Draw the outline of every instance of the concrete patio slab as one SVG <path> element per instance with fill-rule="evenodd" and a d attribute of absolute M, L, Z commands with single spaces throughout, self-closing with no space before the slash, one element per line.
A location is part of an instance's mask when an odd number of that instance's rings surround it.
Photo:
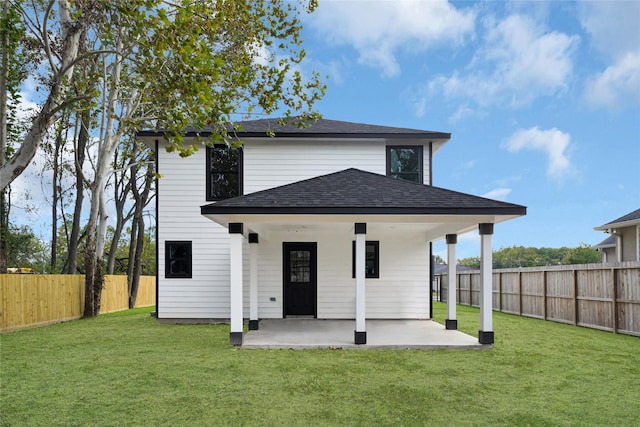
<path fill-rule="evenodd" d="M 476 338 L 455 330 L 446 330 L 444 326 L 431 320 L 366 320 L 367 344 L 361 345 L 354 344 L 354 334 L 355 320 L 335 320 L 299 319 L 264 319 L 259 322 L 259 330 L 252 330 L 245 334 L 242 349 L 417 349 L 485 349 L 493 346 L 480 344 Z"/>

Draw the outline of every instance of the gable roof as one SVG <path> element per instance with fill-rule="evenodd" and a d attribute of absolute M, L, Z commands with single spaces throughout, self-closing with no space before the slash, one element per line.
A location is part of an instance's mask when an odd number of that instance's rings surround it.
<path fill-rule="evenodd" d="M 201 207 L 201 214 L 357 214 L 384 215 L 388 214 L 409 215 L 526 215 L 526 207 L 471 195 L 431 186 L 391 178 L 385 176 L 352 168 L 345 170 L 209 204 Z"/>
<path fill-rule="evenodd" d="M 592 249 L 601 249 L 615 247 L 616 245 L 616 239 L 615 235 L 611 235 L 599 243 L 593 246 L 592 245 Z"/>
<path fill-rule="evenodd" d="M 640 224 L 640 208 L 634 211 L 603 225 L 593 228 L 596 230 L 606 230 L 612 228 L 618 228 Z"/>
<path fill-rule="evenodd" d="M 441 139 L 450 139 L 451 134 L 443 132 L 374 125 L 325 119 L 320 119 L 312 123 L 309 127 L 303 128 L 298 127 L 290 122 L 284 125 L 278 125 L 278 119 L 260 119 L 234 123 L 242 126 L 242 130 L 233 132 L 231 124 L 228 128 L 228 134 L 239 138 L 262 137 L 268 137 L 270 132 L 274 131 L 274 136 L 280 138 L 294 138 L 298 137 L 313 138 L 385 138 L 408 139 L 424 138 Z M 186 128 L 186 135 L 206 137 L 210 135 L 212 130 L 211 125 L 201 129 L 191 128 Z M 137 133 L 138 136 L 162 136 L 163 132 L 159 130 L 144 130 Z"/>

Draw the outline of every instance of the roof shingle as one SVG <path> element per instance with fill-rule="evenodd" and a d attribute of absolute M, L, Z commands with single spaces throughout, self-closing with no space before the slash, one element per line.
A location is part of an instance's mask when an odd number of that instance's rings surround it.
<path fill-rule="evenodd" d="M 450 139 L 451 134 L 443 132 L 374 125 L 341 121 L 325 119 L 320 119 L 312 123 L 309 127 L 301 128 L 295 125 L 291 121 L 283 126 L 278 124 L 278 118 L 263 119 L 239 122 L 235 124 L 243 126 L 241 131 L 233 132 L 230 124 L 229 133 L 239 138 L 260 137 L 267 137 L 270 131 L 274 131 L 275 137 L 286 138 L 298 137 L 317 138 L 400 138 L 419 138 Z M 186 129 L 187 136 L 193 136 L 197 134 L 203 137 L 210 135 L 212 128 L 208 126 L 201 129 L 191 128 Z M 162 130 L 145 130 L 138 133 L 138 136 L 162 136 Z"/>
<path fill-rule="evenodd" d="M 625 215 L 601 226 L 602 227 L 616 224 L 629 221 L 640 220 L 640 209 L 638 209 Z"/>
<path fill-rule="evenodd" d="M 238 214 L 265 213 L 280 214 L 293 213 L 316 214 L 375 214 L 490 215 L 526 215 L 526 207 L 448 190 L 441 188 L 395 179 L 385 176 L 352 168 L 346 170 L 209 204 L 201 207 L 201 214 Z"/>

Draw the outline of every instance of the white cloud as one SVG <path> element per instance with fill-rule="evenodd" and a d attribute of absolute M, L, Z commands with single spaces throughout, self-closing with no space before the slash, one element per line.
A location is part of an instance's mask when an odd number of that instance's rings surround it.
<path fill-rule="evenodd" d="M 615 110 L 629 106 L 635 106 L 640 105 L 640 30 L 638 24 L 640 20 L 640 2 L 628 2 L 579 2 L 579 16 L 581 24 L 590 37 L 591 46 L 608 62 L 604 70 L 593 74 L 585 81 L 584 96 L 587 102 L 593 106 L 601 106 Z"/>
<path fill-rule="evenodd" d="M 567 153 L 569 148 L 571 139 L 570 135 L 561 131 L 556 128 L 545 130 L 541 130 L 537 127 L 524 130 L 520 130 L 515 133 L 502 144 L 502 147 L 510 152 L 518 152 L 522 150 L 531 150 L 543 152 L 547 157 L 547 170 L 546 172 L 549 177 L 556 178 L 572 174 L 573 168 Z"/>
<path fill-rule="evenodd" d="M 16 118 L 20 121 L 25 120 L 29 120 L 36 114 L 40 107 L 36 103 L 31 100 L 31 94 L 27 92 L 22 91 L 20 94 L 20 99 L 16 113 Z"/>
<path fill-rule="evenodd" d="M 484 20 L 484 32 L 483 43 L 465 69 L 452 72 L 449 76 L 441 75 L 434 78 L 425 86 L 423 96 L 430 98 L 442 93 L 447 99 L 467 99 L 482 107 L 504 104 L 517 107 L 529 104 L 533 99 L 542 95 L 550 96 L 565 91 L 573 70 L 573 62 L 572 57 L 580 38 L 556 31 L 547 31 L 530 17 L 519 15 L 512 15 L 499 22 L 491 17 Z M 470 106 L 455 113 L 451 120 L 459 120 L 474 113 Z"/>
<path fill-rule="evenodd" d="M 332 43 L 351 45 L 359 52 L 358 61 L 363 64 L 381 69 L 383 76 L 391 77 L 399 75 L 401 71 L 396 56 L 399 49 L 420 51 L 443 42 L 451 42 L 455 44 L 461 44 L 465 37 L 474 31 L 475 12 L 470 9 L 459 10 L 445 1 L 387 1 L 355 2 L 323 2 L 309 20 L 309 24 L 325 35 L 326 40 Z"/>
<path fill-rule="evenodd" d="M 627 106 L 640 105 L 640 51 L 636 53 L 629 53 L 621 59 L 610 66 L 600 73 L 593 76 L 586 81 L 585 90 L 585 98 L 592 106 L 604 106 L 614 110 Z"/>
<path fill-rule="evenodd" d="M 512 190 L 509 188 L 498 188 L 493 190 L 492 190 L 482 195 L 482 197 L 483 197 L 496 200 L 506 201 L 507 197 L 511 192 Z"/>
<path fill-rule="evenodd" d="M 640 22 L 640 2 L 634 1 L 579 1 L 578 14 L 581 25 L 591 35 L 591 42 L 596 49 L 605 55 L 617 58 L 624 56 L 629 52 L 640 50 L 640 31 L 638 23 Z"/>

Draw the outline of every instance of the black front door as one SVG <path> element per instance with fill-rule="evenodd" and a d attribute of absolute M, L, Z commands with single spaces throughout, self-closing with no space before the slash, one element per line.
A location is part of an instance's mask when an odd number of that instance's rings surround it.
<path fill-rule="evenodd" d="M 291 243 L 285 242 L 283 245 L 283 260 L 284 316 L 316 316 L 317 284 L 317 245 L 315 242 L 307 243 Z"/>

